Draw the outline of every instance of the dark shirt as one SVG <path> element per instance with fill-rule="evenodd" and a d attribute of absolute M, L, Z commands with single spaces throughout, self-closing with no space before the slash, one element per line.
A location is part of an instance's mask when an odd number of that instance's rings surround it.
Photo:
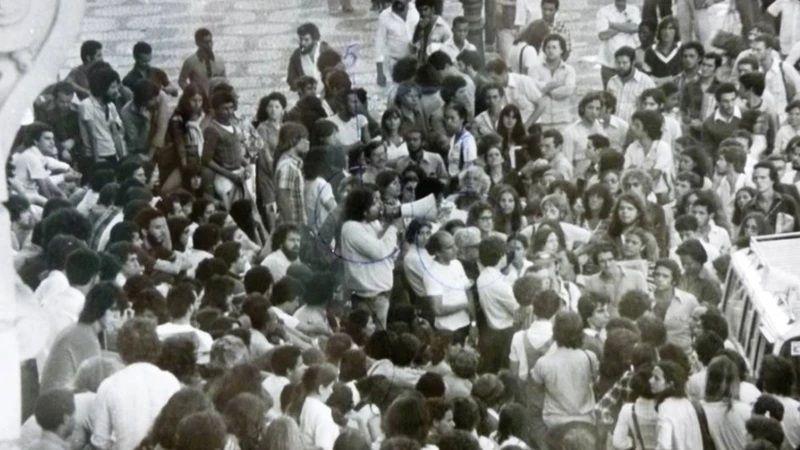
<path fill-rule="evenodd" d="M 52 128 L 58 149 L 62 151 L 62 143 L 71 138 L 75 143 L 71 153 L 73 157 L 81 154 L 80 149 L 81 139 L 79 125 L 79 117 L 77 107 L 73 106 L 66 110 L 59 110 L 51 101 L 38 108 L 34 108 L 35 116 L 36 120 L 44 123 L 48 125 Z"/>
<path fill-rule="evenodd" d="M 214 120 L 204 129 L 204 144 L 202 152 L 202 161 L 205 166 L 212 160 L 227 170 L 233 171 L 243 167 L 244 159 L 244 153 L 239 137 L 236 133 L 232 133 L 225 129 L 217 122 Z"/>
<path fill-rule="evenodd" d="M 147 79 L 162 88 L 169 86 L 169 79 L 166 73 L 161 69 L 153 67 L 149 67 L 143 72 L 134 66 L 122 80 L 122 84 L 132 90 L 137 82 L 142 79 Z"/>
<path fill-rule="evenodd" d="M 740 122 L 740 118 L 733 117 L 730 122 L 726 122 L 715 119 L 715 114 L 713 114 L 703 122 L 702 133 L 702 142 L 708 154 L 712 156 L 712 160 L 716 160 L 717 150 L 720 143 L 725 139 L 731 136 L 733 132 L 737 129 Z"/>
<path fill-rule="evenodd" d="M 644 61 L 650 69 L 648 73 L 655 78 L 662 78 L 676 76 L 681 72 L 682 68 L 679 47 L 678 45 L 667 55 L 660 54 L 656 49 L 655 44 L 645 50 Z"/>

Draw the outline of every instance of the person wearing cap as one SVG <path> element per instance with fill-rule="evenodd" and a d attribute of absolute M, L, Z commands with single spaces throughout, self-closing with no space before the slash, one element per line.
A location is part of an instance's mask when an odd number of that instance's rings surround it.
<path fill-rule="evenodd" d="M 695 239 L 689 239 L 680 244 L 676 250 L 676 253 L 680 260 L 683 270 L 683 275 L 678 286 L 681 289 L 693 295 L 701 302 L 713 305 L 717 305 L 721 299 L 722 295 L 719 284 L 709 273 L 704 267 L 707 261 L 707 254 L 703 246 L 699 240 Z"/>

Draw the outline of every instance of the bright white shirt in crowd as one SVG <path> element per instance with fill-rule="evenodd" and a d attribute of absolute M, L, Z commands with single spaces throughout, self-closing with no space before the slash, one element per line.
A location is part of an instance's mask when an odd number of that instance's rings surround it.
<path fill-rule="evenodd" d="M 583 119 L 578 119 L 564 128 L 562 131 L 563 139 L 562 150 L 567 159 L 572 162 L 576 172 L 576 175 L 580 177 L 584 176 L 585 170 L 589 165 L 583 162 L 586 161 L 586 151 L 588 147 L 588 137 L 593 134 L 604 134 L 601 126 L 597 121 L 593 122 L 591 126 L 587 126 Z"/>
<path fill-rule="evenodd" d="M 282 406 L 280 398 L 282 392 L 285 387 L 290 384 L 290 380 L 286 377 L 273 374 L 269 374 L 262 383 L 262 388 L 272 397 L 273 405 L 270 411 L 276 417 L 282 414 Z"/>
<path fill-rule="evenodd" d="M 657 450 L 697 450 L 703 448 L 702 435 L 697 414 L 691 402 L 687 399 L 670 397 L 666 399 L 659 405 L 658 414 L 657 437 Z"/>
<path fill-rule="evenodd" d="M 425 290 L 423 282 L 423 277 L 425 273 L 431 266 L 433 259 L 425 248 L 412 245 L 407 252 L 403 259 L 404 268 L 404 272 L 409 285 L 418 296 L 425 296 Z"/>
<path fill-rule="evenodd" d="M 619 149 L 621 151 L 624 147 L 629 127 L 629 123 L 617 115 L 611 115 L 607 124 L 603 121 L 599 122 L 603 134 L 609 139 L 611 148 Z"/>
<path fill-rule="evenodd" d="M 718 254 L 724 254 L 728 253 L 731 247 L 731 242 L 728 231 L 724 228 L 717 225 L 712 220 L 709 224 L 709 231 L 706 236 L 702 236 L 701 241 L 705 242 L 716 249 Z"/>
<path fill-rule="evenodd" d="M 467 168 L 478 159 L 477 150 L 477 146 L 474 136 L 469 132 L 465 130 L 453 136 L 450 140 L 450 145 L 448 153 L 448 174 L 452 177 L 456 177 L 462 170 Z"/>
<path fill-rule="evenodd" d="M 468 305 L 467 290 L 472 286 L 472 282 L 468 279 L 460 261 L 455 259 L 446 265 L 433 260 L 423 273 L 422 278 L 426 296 L 441 296 L 443 306 Z M 435 328 L 442 330 L 454 331 L 470 325 L 470 317 L 468 312 L 462 309 L 456 312 L 444 315 L 435 315 Z"/>
<path fill-rule="evenodd" d="M 520 41 L 512 46 L 508 51 L 507 62 L 509 69 L 514 73 L 530 76 L 534 77 L 534 68 L 542 63 L 539 53 L 536 48 L 524 41 Z"/>
<path fill-rule="evenodd" d="M 305 203 L 307 211 L 308 225 L 317 231 L 327 219 L 329 213 L 324 205 L 332 201 L 335 203 L 335 200 L 332 187 L 328 181 L 323 178 L 318 176 L 313 180 L 305 182 Z"/>
<path fill-rule="evenodd" d="M 709 402 L 701 401 L 708 423 L 709 431 L 717 449 L 743 449 L 749 441 L 747 432 L 745 426 L 746 421 L 751 417 L 751 406 L 740 400 L 733 400 L 730 406 L 725 401 Z"/>
<path fill-rule="evenodd" d="M 123 221 L 124 217 L 123 211 L 120 211 L 108 224 L 101 234 L 101 236 L 98 242 L 98 246 L 96 250 L 100 251 L 104 251 L 110 239 L 110 235 L 111 231 L 115 225 Z"/>
<path fill-rule="evenodd" d="M 99 387 L 92 414 L 94 426 L 91 442 L 95 447 L 102 449 L 130 450 L 136 447 L 147 434 L 158 414 L 173 394 L 181 388 L 180 383 L 171 372 L 164 371 L 149 363 L 140 362 L 129 365 L 103 381 Z"/>
<path fill-rule="evenodd" d="M 334 422 L 330 408 L 318 399 L 311 397 L 307 397 L 304 403 L 299 419 L 299 426 L 302 438 L 307 448 L 320 448 L 323 450 L 332 450 L 334 443 L 339 435 L 339 426 Z"/>
<path fill-rule="evenodd" d="M 168 322 L 157 326 L 156 331 L 160 340 L 163 341 L 172 336 L 183 334 L 192 334 L 196 337 L 197 349 L 196 351 L 199 364 L 205 364 L 209 362 L 211 348 L 213 344 L 213 339 L 210 334 L 189 324 L 179 324 Z"/>
<path fill-rule="evenodd" d="M 419 20 L 419 14 L 413 2 L 408 4 L 408 7 L 405 20 L 394 12 L 391 7 L 386 8 L 379 14 L 375 42 L 375 50 L 376 62 L 384 62 L 387 56 L 393 59 L 400 59 L 408 55 L 413 38 L 413 34 Z"/>
<path fill-rule="evenodd" d="M 41 281 L 34 293 L 34 298 L 39 305 L 44 305 L 44 299 L 51 297 L 67 289 L 70 285 L 68 280 L 64 272 L 59 270 L 51 270 L 45 279 Z"/>
<path fill-rule="evenodd" d="M 273 282 L 275 283 L 285 277 L 291 262 L 284 253 L 281 248 L 269 254 L 269 255 L 262 260 L 261 265 L 268 268 L 273 278 Z"/>
<path fill-rule="evenodd" d="M 790 397 L 786 397 L 778 395 L 771 394 L 783 404 L 784 412 L 782 423 L 786 440 L 787 440 L 792 448 L 796 448 L 800 443 L 800 402 Z"/>
<path fill-rule="evenodd" d="M 553 329 L 551 320 L 536 320 L 525 330 L 518 331 L 513 335 L 510 347 L 509 361 L 518 362 L 518 377 L 523 381 L 527 380 L 531 368 L 527 356 L 526 345 L 530 345 L 534 348 L 539 348 L 550 343 L 552 349 L 552 333 Z M 523 341 L 528 339 L 528 344 Z"/>
<path fill-rule="evenodd" d="M 466 39 L 462 48 L 459 48 L 454 41 L 452 37 L 451 39 L 446 42 L 440 46 L 439 50 L 443 51 L 450 57 L 453 62 L 455 62 L 457 57 L 461 52 L 466 50 L 473 51 L 477 51 L 477 47 L 468 41 Z"/>
<path fill-rule="evenodd" d="M 32 146 L 12 156 L 12 162 L 15 169 L 14 177 L 17 181 L 27 193 L 38 193 L 38 188 L 36 181 L 51 177 L 51 170 L 66 170 L 70 168 L 69 164 L 62 162 L 55 158 L 46 156 L 36 146 Z M 58 178 L 53 180 L 56 184 L 64 179 Z"/>
<path fill-rule="evenodd" d="M 514 320 L 514 314 L 519 307 L 514 295 L 512 287 L 506 280 L 504 275 L 495 267 L 486 267 L 481 272 L 476 282 L 479 300 L 488 325 L 491 329 L 498 330 L 508 329 L 513 326 Z"/>
<path fill-rule="evenodd" d="M 628 449 L 645 450 L 651 447 L 642 448 L 633 419 L 633 409 L 634 403 L 625 403 L 621 409 L 612 436 L 612 444 L 614 449 Z M 640 397 L 635 401 L 636 409 L 636 417 L 641 435 L 641 438 L 644 442 L 645 446 L 649 443 L 654 443 L 656 439 L 658 415 L 655 409 L 655 400 Z"/>
<path fill-rule="evenodd" d="M 623 81 L 619 75 L 612 76 L 608 83 L 607 90 L 615 96 L 617 100 L 616 114 L 624 120 L 630 122 L 633 114 L 637 109 L 640 96 L 645 90 L 655 87 L 655 84 L 650 76 L 642 72 L 637 69 L 633 69 L 634 73 L 629 79 Z"/>
<path fill-rule="evenodd" d="M 777 0 L 767 8 L 767 13 L 775 17 L 781 15 L 781 25 L 779 33 L 781 53 L 787 54 L 795 43 L 800 42 L 800 3 L 796 0 Z"/>
<path fill-rule="evenodd" d="M 393 225 L 388 227 L 382 237 L 378 237 L 381 227 L 379 222 L 368 223 L 352 221 L 348 221 L 343 224 L 341 232 L 341 246 L 344 262 L 346 279 L 349 287 L 358 295 L 366 297 L 373 297 L 378 294 L 391 290 L 393 283 L 394 258 L 397 251 L 397 230 Z"/>
<path fill-rule="evenodd" d="M 638 25 L 641 20 L 641 13 L 638 7 L 627 3 L 625 10 L 620 12 L 613 3 L 599 9 L 596 15 L 596 31 L 599 33 L 610 29 L 609 23 L 623 23 L 629 21 Z M 639 47 L 638 33 L 618 33 L 609 39 L 602 42 L 600 52 L 600 63 L 607 67 L 615 67 L 614 53 L 621 47 L 628 46 L 635 49 Z"/>
<path fill-rule="evenodd" d="M 648 173 L 652 170 L 657 170 L 662 173 L 657 180 L 653 180 L 653 184 L 652 191 L 657 194 L 669 192 L 673 184 L 673 172 L 674 168 L 673 159 L 673 153 L 668 143 L 661 140 L 652 142 L 650 149 L 645 150 L 639 141 L 632 142 L 625 151 L 624 161 L 624 169 L 637 168 L 647 171 Z"/>
<path fill-rule="evenodd" d="M 523 122 L 527 122 L 530 117 L 536 109 L 536 105 L 542 95 L 532 78 L 527 76 L 514 73 L 508 73 L 508 83 L 504 88 L 506 104 L 515 104 L 519 108 Z"/>
<path fill-rule="evenodd" d="M 532 71 L 532 76 L 537 82 L 540 89 L 544 87 L 547 83 L 554 81 L 562 83 L 562 86 L 554 89 L 542 97 L 541 106 L 543 110 L 541 117 L 539 117 L 538 122 L 544 124 L 566 124 L 573 120 L 573 112 L 574 103 L 572 100 L 576 87 L 576 73 L 574 68 L 570 65 L 562 61 L 556 69 L 552 70 L 546 66 L 544 61 L 534 67 Z"/>
<path fill-rule="evenodd" d="M 292 329 L 294 329 L 299 325 L 300 321 L 276 306 L 270 307 L 270 311 L 274 313 L 282 324 Z"/>
<path fill-rule="evenodd" d="M 516 0 L 515 9 L 515 15 L 514 26 L 523 28 L 535 20 L 541 18 L 540 2 L 537 0 Z"/>
<path fill-rule="evenodd" d="M 346 122 L 343 121 L 338 114 L 330 117 L 326 118 L 337 126 L 338 132 L 336 135 L 341 145 L 348 146 L 361 142 L 363 130 L 368 124 L 366 117 L 360 114 L 357 115 Z"/>

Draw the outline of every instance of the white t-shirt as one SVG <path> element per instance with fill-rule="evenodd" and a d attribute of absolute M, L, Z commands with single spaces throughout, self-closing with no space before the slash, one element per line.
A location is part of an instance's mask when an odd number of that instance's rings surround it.
<path fill-rule="evenodd" d="M 179 324 L 168 322 L 158 326 L 156 331 L 160 340 L 162 341 L 172 336 L 182 334 L 193 334 L 196 338 L 198 363 L 205 364 L 209 362 L 211 348 L 213 344 L 213 339 L 210 334 L 202 330 L 196 328 L 189 324 Z"/>
<path fill-rule="evenodd" d="M 284 325 L 290 328 L 295 329 L 299 323 L 300 323 L 298 319 L 294 318 L 292 315 L 288 314 L 281 309 L 274 306 L 269 309 L 271 310 Z"/>
<path fill-rule="evenodd" d="M 276 283 L 285 276 L 291 263 L 291 262 L 286 256 L 280 248 L 267 256 L 260 264 L 268 268 L 273 278 L 273 282 Z"/>
<path fill-rule="evenodd" d="M 305 203 L 307 211 L 308 223 L 314 230 L 318 230 L 325 221 L 329 213 L 324 205 L 334 199 L 334 195 L 330 183 L 321 177 L 318 177 L 313 180 L 305 182 Z"/>
<path fill-rule="evenodd" d="M 352 145 L 361 141 L 363 128 L 369 123 L 366 117 L 362 115 L 358 115 L 345 122 L 342 121 L 337 114 L 328 118 L 330 121 L 337 125 L 338 129 L 337 137 L 340 143 L 345 146 Z"/>
<path fill-rule="evenodd" d="M 457 175 L 465 168 L 478 159 L 477 150 L 477 145 L 473 135 L 466 130 L 450 139 L 450 148 L 448 154 L 448 174 L 452 177 L 459 176 Z"/>
<path fill-rule="evenodd" d="M 454 260 L 447 265 L 442 264 L 434 260 L 427 271 L 423 272 L 423 283 L 427 296 L 441 296 L 443 304 L 448 306 L 463 305 L 468 304 L 467 291 L 473 284 L 467 277 L 460 261 Z M 467 310 L 460 310 L 454 313 L 435 317 L 435 327 L 438 329 L 454 331 L 469 325 L 470 319 Z"/>

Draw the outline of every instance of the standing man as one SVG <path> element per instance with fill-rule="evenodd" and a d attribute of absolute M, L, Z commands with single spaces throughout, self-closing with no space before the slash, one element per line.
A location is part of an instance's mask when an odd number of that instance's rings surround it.
<path fill-rule="evenodd" d="M 203 167 L 204 189 L 211 197 L 215 194 L 222 199 L 225 207 L 228 211 L 233 201 L 243 194 L 246 173 L 245 169 L 246 163 L 245 156 L 242 144 L 241 131 L 233 123 L 236 101 L 235 97 L 229 92 L 219 91 L 210 99 L 214 113 L 214 117 L 203 131 L 204 143 L 201 156 Z"/>
<path fill-rule="evenodd" d="M 800 228 L 798 219 L 797 206 L 791 197 L 780 193 L 775 190 L 775 186 L 779 181 L 779 175 L 773 164 L 765 160 L 754 165 L 752 179 L 758 193 L 747 208 L 748 212 L 756 211 L 766 215 L 771 232 L 778 233 L 794 231 Z"/>
<path fill-rule="evenodd" d="M 578 114 L 580 118 L 576 121 L 564 128 L 562 133 L 564 141 L 562 149 L 568 161 L 572 163 L 575 173 L 578 178 L 585 178 L 585 174 L 591 163 L 587 154 L 587 150 L 589 145 L 589 136 L 596 134 L 603 134 L 602 129 L 598 122 L 602 108 L 603 100 L 602 93 L 598 92 L 590 92 L 581 99 L 578 105 Z"/>
<path fill-rule="evenodd" d="M 469 24 L 467 20 L 464 16 L 458 16 L 453 19 L 452 32 L 452 38 L 439 47 L 439 49 L 447 54 L 454 63 L 459 55 L 462 51 L 477 51 L 476 46 L 466 40 L 469 30 Z"/>
<path fill-rule="evenodd" d="M 132 52 L 134 61 L 134 65 L 130 71 L 122 80 L 122 84 L 133 91 L 137 81 L 141 79 L 146 79 L 156 84 L 162 90 L 171 96 L 178 96 L 178 90 L 176 86 L 170 82 L 168 75 L 162 69 L 151 66 L 153 51 L 151 45 L 146 42 L 139 41 L 133 47 Z"/>
<path fill-rule="evenodd" d="M 680 50 L 680 54 L 682 67 L 682 71 L 677 77 L 675 82 L 679 90 L 684 89 L 690 83 L 698 81 L 700 74 L 700 63 L 705 55 L 705 51 L 703 45 L 696 41 L 692 41 L 684 43 Z"/>
<path fill-rule="evenodd" d="M 420 14 L 420 19 L 414 32 L 413 39 L 413 44 L 416 50 L 419 63 L 422 64 L 426 61 L 428 56 L 439 49 L 444 43 L 452 39 L 452 32 L 449 26 L 437 12 L 435 0 L 416 0 L 416 6 Z"/>
<path fill-rule="evenodd" d="M 324 81 L 322 75 L 317 67 L 317 61 L 322 51 L 329 49 L 328 43 L 320 42 L 321 36 L 318 27 L 312 23 L 305 23 L 297 28 L 297 32 L 299 45 L 294 51 L 290 57 L 286 81 L 292 91 L 299 91 L 298 81 L 303 75 L 312 77 L 318 81 L 318 90 L 321 90 L 324 85 Z"/>
<path fill-rule="evenodd" d="M 303 166 L 303 161 L 309 149 L 308 131 L 300 123 L 288 122 L 281 127 L 279 134 L 278 151 L 282 153 L 277 162 L 275 172 L 275 182 L 277 186 L 276 200 L 278 212 L 278 218 L 281 223 L 290 222 L 305 225 L 307 221 L 307 209 L 305 205 Z"/>
<path fill-rule="evenodd" d="M 82 43 L 80 50 L 80 55 L 82 64 L 72 69 L 67 76 L 65 81 L 71 84 L 79 98 L 82 100 L 86 98 L 90 95 L 88 74 L 91 66 L 96 62 L 103 61 L 102 45 L 99 41 L 87 40 Z"/>
<path fill-rule="evenodd" d="M 542 18 L 535 20 L 529 25 L 531 36 L 531 44 L 535 47 L 537 51 L 541 52 L 544 38 L 551 34 L 557 34 L 563 37 L 566 43 L 566 48 L 563 55 L 564 60 L 568 59 L 571 49 L 571 37 L 570 32 L 564 21 L 556 21 L 556 15 L 560 6 L 559 0 L 541 0 L 541 8 Z"/>
<path fill-rule="evenodd" d="M 430 266 L 424 270 L 422 276 L 425 295 L 435 316 L 434 328 L 443 331 L 453 332 L 453 344 L 463 344 L 468 336 L 473 312 L 473 304 L 471 287 L 472 283 L 468 278 L 460 261 L 456 259 L 457 249 L 453 236 L 449 233 L 442 230 L 430 237 L 425 248 L 433 258 L 430 262 Z"/>
<path fill-rule="evenodd" d="M 397 251 L 397 238 L 398 230 L 394 223 L 383 219 L 383 205 L 379 191 L 366 185 L 354 188 L 346 197 L 343 212 L 344 223 L 341 230 L 341 256 L 344 261 L 345 283 L 351 295 L 353 307 L 363 304 L 369 309 L 376 323 L 385 329 L 389 308 L 389 295 L 393 285 L 394 263 Z"/>
<path fill-rule="evenodd" d="M 717 107 L 714 113 L 703 122 L 701 135 L 703 144 L 708 154 L 712 155 L 716 155 L 719 144 L 725 139 L 731 136 L 733 132 L 737 129 L 741 118 L 741 113 L 737 105 L 737 87 L 730 83 L 723 83 L 718 86 L 714 94 Z"/>
<path fill-rule="evenodd" d="M 105 162 L 114 164 L 125 157 L 127 153 L 125 147 L 123 125 L 114 102 L 120 94 L 120 83 L 119 74 L 109 67 L 98 67 L 89 74 L 89 84 L 90 96 L 81 101 L 79 108 L 79 123 L 84 153 L 94 164 Z"/>
<path fill-rule="evenodd" d="M 598 244 L 593 254 L 595 264 L 600 268 L 600 272 L 585 277 L 583 284 L 586 292 L 597 292 L 609 297 L 609 311 L 612 316 L 617 316 L 617 308 L 622 297 L 628 292 L 634 290 L 647 291 L 645 275 L 639 271 L 627 269 L 618 264 L 617 252 L 613 244 L 606 242 Z"/>
<path fill-rule="evenodd" d="M 607 84 L 607 90 L 617 98 L 617 115 L 626 121 L 630 123 L 632 114 L 636 111 L 640 95 L 646 90 L 655 87 L 653 80 L 646 74 L 640 71 L 634 66 L 635 58 L 635 50 L 631 47 L 626 46 L 617 50 L 614 56 L 617 69 L 615 75 L 611 77 Z"/>
<path fill-rule="evenodd" d="M 377 78 L 378 85 L 382 87 L 386 86 L 388 80 L 392 79 L 392 71 L 397 61 L 411 54 L 414 31 L 419 21 L 419 14 L 414 4 L 407 0 L 394 0 L 389 7 L 383 10 L 379 15 L 375 41 L 375 47 Z"/>
<path fill-rule="evenodd" d="M 512 287 L 506 280 L 500 269 L 506 265 L 506 245 L 503 238 L 492 236 L 480 242 L 478 250 L 480 263 L 483 268 L 477 280 L 477 288 L 479 301 L 487 322 L 481 331 L 479 341 L 479 351 L 481 356 L 480 373 L 496 373 L 501 369 L 507 367 L 511 343 L 514 332 L 514 315 L 519 308 Z"/>
<path fill-rule="evenodd" d="M 178 83 L 183 90 L 190 84 L 196 84 L 204 92 L 209 96 L 209 83 L 211 79 L 226 76 L 226 71 L 224 61 L 215 55 L 213 49 L 213 37 L 211 32 L 205 28 L 200 28 L 195 33 L 195 40 L 198 50 L 184 61 L 179 76 Z"/>
<path fill-rule="evenodd" d="M 722 56 L 717 53 L 707 53 L 703 57 L 699 66 L 697 79 L 684 84 L 683 87 L 679 87 L 680 95 L 680 109 L 683 122 L 696 134 L 701 130 L 703 121 L 713 113 L 716 103 L 714 92 L 720 84 L 716 78 L 716 72 L 722 64 Z"/>
<path fill-rule="evenodd" d="M 519 108 L 525 129 L 529 129 L 532 124 L 536 122 L 539 117 L 542 113 L 542 107 L 538 104 L 541 100 L 542 96 L 541 92 L 533 79 L 527 76 L 510 72 L 509 68 L 504 61 L 499 58 L 490 62 L 486 66 L 486 71 L 491 82 L 503 88 L 506 104 L 514 104 Z"/>
<path fill-rule="evenodd" d="M 598 37 L 603 43 L 600 53 L 601 69 L 601 76 L 604 88 L 608 85 L 610 78 L 615 74 L 616 58 L 616 52 L 623 47 L 634 49 L 639 47 L 638 30 L 641 19 L 641 13 L 637 6 L 627 5 L 627 0 L 614 0 L 613 4 L 605 6 L 597 12 L 597 25 Z"/>

